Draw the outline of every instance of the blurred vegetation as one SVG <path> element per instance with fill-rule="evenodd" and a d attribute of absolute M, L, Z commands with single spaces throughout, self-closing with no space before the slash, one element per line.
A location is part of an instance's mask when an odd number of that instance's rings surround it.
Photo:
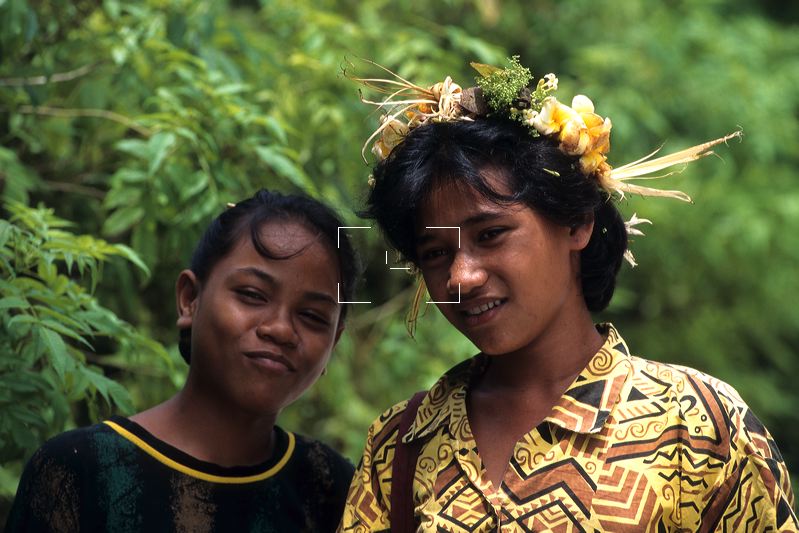
<path fill-rule="evenodd" d="M 670 152 L 742 128 L 746 138 L 671 178 L 669 186 L 689 192 L 697 204 L 629 198 L 622 209 L 656 221 L 633 245 L 640 268 L 622 270 L 614 304 L 596 320 L 614 321 L 638 355 L 697 367 L 734 385 L 772 431 L 797 482 L 799 470 L 799 310 L 792 299 L 799 296 L 799 193 L 795 177 L 799 164 L 799 11 L 776 1 L 714 0 L 569 0 L 447 0 L 440 2 L 320 0 L 139 0 L 0 0 L 0 174 L 3 209 L 0 237 L 0 517 L 11 499 L 23 461 L 43 439 L 69 427 L 91 423 L 110 412 L 131 413 L 166 399 L 180 386 L 186 370 L 175 348 L 173 285 L 204 225 L 226 205 L 263 187 L 306 192 L 334 205 L 351 225 L 363 225 L 353 213 L 360 207 L 369 170 L 360 157 L 360 145 L 377 123 L 340 68 L 365 56 L 421 83 L 438 81 L 445 74 L 469 84 L 469 60 L 498 64 L 504 56 L 519 54 L 536 76 L 558 72 L 564 102 L 577 92 L 589 94 L 601 114 L 614 120 L 612 164 L 634 160 L 665 141 Z M 387 268 L 381 235 L 374 230 L 352 230 L 368 268 L 357 299 L 373 301 L 356 307 L 327 375 L 281 418 L 281 425 L 328 441 L 356 460 L 369 422 L 384 408 L 431 384 L 439 374 L 475 350 L 431 308 L 420 321 L 416 341 L 408 339 L 402 322 L 413 290 L 410 277 Z"/>

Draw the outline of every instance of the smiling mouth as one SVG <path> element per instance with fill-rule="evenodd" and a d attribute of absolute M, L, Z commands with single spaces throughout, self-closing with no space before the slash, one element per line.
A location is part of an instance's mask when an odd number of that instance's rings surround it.
<path fill-rule="evenodd" d="M 252 352 L 245 352 L 244 355 L 255 362 L 259 363 L 268 367 L 276 368 L 278 369 L 282 367 L 289 371 L 295 371 L 294 367 L 288 359 L 281 355 L 269 352 L 257 351 Z"/>
<path fill-rule="evenodd" d="M 469 317 L 474 317 L 478 316 L 504 304 L 508 299 L 499 299 L 475 306 L 462 312 L 462 313 Z"/>

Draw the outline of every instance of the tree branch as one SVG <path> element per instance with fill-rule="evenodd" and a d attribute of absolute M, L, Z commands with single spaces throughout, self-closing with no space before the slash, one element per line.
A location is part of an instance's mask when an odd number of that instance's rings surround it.
<path fill-rule="evenodd" d="M 36 106 L 24 105 L 17 108 L 17 111 L 24 114 L 32 114 L 68 118 L 84 117 L 99 118 L 110 120 L 121 124 L 135 131 L 144 137 L 148 137 L 152 135 L 152 131 L 142 126 L 137 124 L 130 118 L 112 111 L 97 109 L 87 109 L 59 108 L 47 106 Z"/>
<path fill-rule="evenodd" d="M 44 85 L 50 83 L 56 83 L 70 81 L 79 77 L 86 75 L 96 68 L 99 64 L 89 64 L 70 71 L 61 73 L 55 73 L 48 76 L 44 75 L 24 78 L 0 78 L 0 86 L 11 86 L 18 87 L 25 86 Z"/>
<path fill-rule="evenodd" d="M 55 191 L 79 194 L 81 194 L 102 200 L 105 198 L 105 192 L 99 189 L 83 185 L 64 182 L 62 182 L 47 180 L 42 181 L 46 186 Z"/>

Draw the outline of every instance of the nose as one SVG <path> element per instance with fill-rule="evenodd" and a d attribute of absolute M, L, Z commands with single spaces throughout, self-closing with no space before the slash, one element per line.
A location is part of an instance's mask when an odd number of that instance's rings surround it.
<path fill-rule="evenodd" d="M 460 290 L 460 295 L 466 295 L 484 285 L 487 279 L 487 273 L 481 264 L 478 259 L 461 249 L 455 255 L 449 269 L 449 277 L 447 281 L 447 289 L 450 294 L 457 295 Z"/>
<path fill-rule="evenodd" d="M 273 313 L 267 313 L 256 327 L 256 334 L 260 339 L 269 340 L 281 346 L 296 347 L 299 341 L 299 337 L 291 319 L 291 313 L 287 310 L 278 309 Z"/>

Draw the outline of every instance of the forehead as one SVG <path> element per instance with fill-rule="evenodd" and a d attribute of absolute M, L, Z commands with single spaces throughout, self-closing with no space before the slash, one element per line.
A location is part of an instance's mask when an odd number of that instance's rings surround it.
<path fill-rule="evenodd" d="M 218 264 L 219 270 L 229 271 L 249 266 L 256 266 L 274 271 L 284 271 L 295 274 L 296 281 L 305 279 L 308 283 L 332 283 L 334 287 L 339 280 L 338 260 L 334 249 L 323 236 L 299 221 L 285 220 L 273 220 L 261 224 L 256 233 L 257 247 L 248 228 L 242 232 L 233 248 Z"/>
<path fill-rule="evenodd" d="M 459 181 L 455 178 L 436 184 L 420 203 L 416 218 L 416 230 L 417 234 L 428 226 L 451 225 L 459 225 L 476 218 L 508 215 L 529 208 L 523 204 L 499 202 L 487 197 L 464 181 Z M 485 169 L 482 173 L 486 185 L 494 192 L 500 195 L 510 195 L 511 191 L 504 176 L 499 172 Z"/>
<path fill-rule="evenodd" d="M 262 223 L 256 233 L 259 243 L 269 255 L 277 257 L 286 257 L 298 254 L 304 250 L 317 243 L 323 248 L 325 243 L 318 233 L 299 221 L 295 221 L 290 220 L 273 220 Z M 252 242 L 251 235 L 249 231 L 243 236 L 248 241 Z"/>

